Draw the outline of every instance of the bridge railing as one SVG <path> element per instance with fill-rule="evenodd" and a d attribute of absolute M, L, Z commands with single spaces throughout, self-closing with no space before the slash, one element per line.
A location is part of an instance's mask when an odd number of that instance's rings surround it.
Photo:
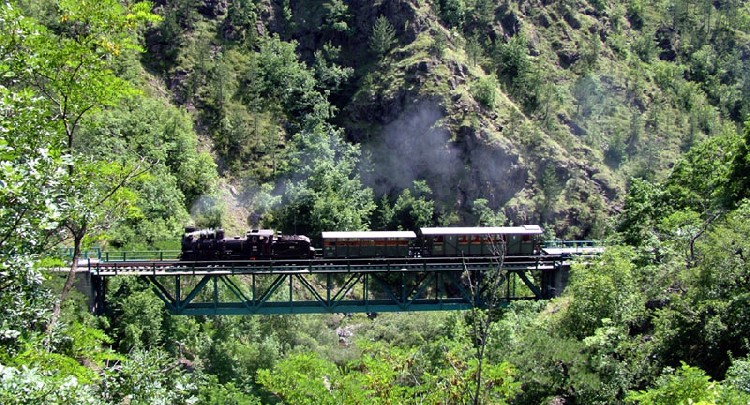
<path fill-rule="evenodd" d="M 546 248 L 601 248 L 605 247 L 604 241 L 598 240 L 548 240 L 543 242 L 543 247 Z"/>
<path fill-rule="evenodd" d="M 163 250 L 159 251 L 127 251 L 103 252 L 102 256 L 100 260 L 107 262 L 110 261 L 155 261 L 176 260 L 179 256 L 181 252 L 177 250 Z"/>
<path fill-rule="evenodd" d="M 155 250 L 151 251 L 147 250 L 139 251 L 104 251 L 97 247 L 83 251 L 79 254 L 79 259 L 88 260 L 94 260 L 103 262 L 116 261 L 156 261 L 177 260 L 181 252 L 178 250 Z M 73 253 L 73 248 L 64 248 L 62 251 L 63 258 L 72 259 Z"/>
<path fill-rule="evenodd" d="M 94 247 L 81 252 L 79 256 L 80 259 L 101 259 L 102 255 L 102 250 L 98 247 Z M 59 249 L 59 253 L 61 257 L 66 258 L 69 260 L 72 259 L 74 249 L 71 247 L 64 247 Z"/>

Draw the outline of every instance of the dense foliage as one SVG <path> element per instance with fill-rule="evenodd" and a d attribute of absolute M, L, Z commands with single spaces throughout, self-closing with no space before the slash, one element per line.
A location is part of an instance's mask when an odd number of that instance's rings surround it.
<path fill-rule="evenodd" d="M 701 403 L 742 404 L 750 402 L 750 194 L 750 109 L 749 101 L 750 7 L 743 1 L 502 1 L 476 0 L 312 1 L 274 0 L 125 2 L 121 1 L 15 0 L 0 6 L 0 403 L 182 404 L 335 403 Z M 94 318 L 74 286 L 78 253 L 94 244 L 111 249 L 174 248 L 184 224 L 243 230 L 250 225 L 315 236 L 326 230 L 409 229 L 427 225 L 494 225 L 539 222 L 551 236 L 609 237 L 611 244 L 602 256 L 573 264 L 569 284 L 560 297 L 544 302 L 520 302 L 498 310 L 455 313 L 252 317 L 169 317 L 145 280 L 123 277 L 109 280 L 106 315 Z M 60 247 L 73 247 L 73 261 L 55 254 Z M 49 269 L 70 267 L 65 281 Z"/>

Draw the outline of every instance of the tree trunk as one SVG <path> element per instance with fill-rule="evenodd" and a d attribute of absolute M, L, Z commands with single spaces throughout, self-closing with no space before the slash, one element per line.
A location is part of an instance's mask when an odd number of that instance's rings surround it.
<path fill-rule="evenodd" d="M 47 339 L 48 341 L 55 328 L 60 316 L 62 304 L 67 298 L 75 282 L 75 279 L 78 267 L 79 258 L 81 251 L 82 240 L 86 233 L 86 227 L 84 224 L 78 232 L 74 233 L 74 244 L 73 255 L 69 272 L 59 298 L 57 302 L 54 304 L 51 317 L 46 329 Z"/>

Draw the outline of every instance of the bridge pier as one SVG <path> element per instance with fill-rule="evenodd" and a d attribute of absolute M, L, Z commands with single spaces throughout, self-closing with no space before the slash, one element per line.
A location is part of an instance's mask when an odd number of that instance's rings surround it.
<path fill-rule="evenodd" d="M 542 290 L 542 295 L 544 299 L 549 299 L 560 296 L 567 285 L 569 276 L 570 266 L 568 262 L 556 262 L 553 269 L 542 272 L 541 282 Z"/>
<path fill-rule="evenodd" d="M 95 315 L 99 315 L 103 314 L 104 310 L 105 284 L 105 278 L 97 275 L 94 275 L 88 271 L 76 273 L 75 278 L 76 276 L 75 286 L 77 290 L 86 296 L 87 300 L 87 306 L 90 312 Z"/>

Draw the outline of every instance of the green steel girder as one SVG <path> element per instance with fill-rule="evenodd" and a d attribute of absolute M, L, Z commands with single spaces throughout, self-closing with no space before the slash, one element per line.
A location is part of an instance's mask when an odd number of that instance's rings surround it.
<path fill-rule="evenodd" d="M 485 307 L 485 303 L 477 297 L 473 297 L 461 278 L 461 271 L 444 272 L 433 271 L 427 272 L 373 273 L 330 273 L 316 276 L 309 274 L 276 274 L 250 275 L 250 279 L 240 284 L 235 278 L 244 276 L 216 275 L 161 277 L 150 275 L 146 277 L 151 283 L 156 294 L 165 304 L 166 309 L 173 315 L 236 315 L 391 312 L 413 311 L 461 310 L 473 307 Z M 499 300 L 502 304 L 521 299 L 542 299 L 541 291 L 524 272 L 514 270 L 507 273 L 500 289 L 507 293 Z M 509 282 L 518 276 L 529 289 L 525 295 L 515 296 L 515 289 Z M 336 277 L 341 279 L 339 283 L 333 282 Z"/>
<path fill-rule="evenodd" d="M 516 300 L 549 298 L 556 293 L 554 285 L 565 259 L 561 256 L 508 257 L 501 263 L 495 258 L 443 258 L 357 259 L 285 261 L 207 262 L 154 261 L 108 262 L 89 265 L 91 276 L 99 284 L 99 310 L 104 309 L 104 294 L 107 277 L 132 275 L 146 278 L 169 312 L 176 315 L 228 315 L 391 312 L 404 311 L 462 310 L 474 307 L 486 307 L 487 303 L 480 298 L 487 295 L 487 283 L 469 286 L 467 280 L 478 281 L 500 268 L 497 297 L 500 306 Z"/>

